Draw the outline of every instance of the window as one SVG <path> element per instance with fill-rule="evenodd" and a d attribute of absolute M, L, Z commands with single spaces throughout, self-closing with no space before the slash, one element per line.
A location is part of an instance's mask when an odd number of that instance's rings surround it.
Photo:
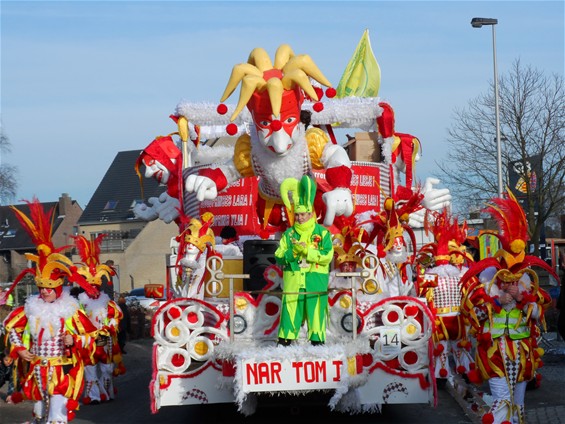
<path fill-rule="evenodd" d="M 111 211 L 115 210 L 119 202 L 116 200 L 108 200 L 103 210 L 104 211 Z"/>
<path fill-rule="evenodd" d="M 4 235 L 5 238 L 10 237 L 15 237 L 16 233 L 16 230 L 14 229 L 9 229 Z"/>

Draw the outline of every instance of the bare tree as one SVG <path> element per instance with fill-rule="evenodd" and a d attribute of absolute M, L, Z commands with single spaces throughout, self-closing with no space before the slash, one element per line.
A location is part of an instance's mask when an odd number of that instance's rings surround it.
<path fill-rule="evenodd" d="M 14 165 L 6 164 L 2 161 L 3 154 L 11 152 L 11 144 L 6 134 L 5 134 L 3 126 L 0 125 L 0 204 L 4 205 L 12 203 L 16 195 L 17 189 L 17 169 Z"/>
<path fill-rule="evenodd" d="M 502 145 L 503 180 L 508 187 L 520 199 L 527 216 L 530 237 L 537 253 L 539 246 L 539 241 L 545 221 L 563 212 L 565 204 L 565 92 L 563 76 L 555 74 L 548 76 L 530 66 L 523 67 L 517 59 L 508 74 L 499 77 L 499 110 Z M 454 205 L 457 213 L 475 211 L 484 207 L 484 202 L 497 195 L 498 188 L 494 89 L 469 101 L 467 108 L 455 110 L 455 119 L 449 130 L 449 145 L 447 161 L 435 164 L 440 168 L 439 176 L 450 188 L 454 196 Z M 515 181 L 512 187 L 508 185 L 512 175 Z"/>

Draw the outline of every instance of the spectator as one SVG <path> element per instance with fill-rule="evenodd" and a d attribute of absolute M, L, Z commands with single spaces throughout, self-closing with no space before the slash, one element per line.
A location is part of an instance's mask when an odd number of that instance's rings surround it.
<path fill-rule="evenodd" d="M 14 390 L 13 365 L 13 359 L 6 350 L 0 354 L 0 388 L 6 383 L 8 383 L 7 395 L 6 400 L 7 403 L 12 403 L 12 394 Z"/>
<path fill-rule="evenodd" d="M 118 305 L 123 313 L 123 317 L 119 324 L 118 339 L 118 343 L 121 350 L 123 354 L 128 354 L 125 350 L 125 346 L 127 341 L 128 335 L 131 331 L 131 321 L 129 309 L 127 305 L 125 297 L 122 294 L 118 299 Z"/>
<path fill-rule="evenodd" d="M 565 339 L 565 254 L 562 252 L 560 252 L 559 257 L 559 265 L 561 273 L 561 281 L 559 295 L 556 306 L 558 310 L 558 330 L 559 334 L 564 341 Z"/>
<path fill-rule="evenodd" d="M 216 244 L 216 250 L 225 256 L 241 256 L 243 255 L 241 246 L 239 241 L 239 237 L 235 228 L 231 226 L 224 226 L 220 232 L 221 244 Z"/>

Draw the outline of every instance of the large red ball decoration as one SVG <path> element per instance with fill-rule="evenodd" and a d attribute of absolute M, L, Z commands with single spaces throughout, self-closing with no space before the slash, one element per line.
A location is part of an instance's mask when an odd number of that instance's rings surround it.
<path fill-rule="evenodd" d="M 178 319 L 181 315 L 181 311 L 178 307 L 174 306 L 176 307 L 171 307 L 168 311 L 168 315 L 173 319 Z"/>
<path fill-rule="evenodd" d="M 335 88 L 331 87 L 327 89 L 326 90 L 326 96 L 329 98 L 333 98 L 335 97 L 337 93 Z"/>
<path fill-rule="evenodd" d="M 186 317 L 187 321 L 192 324 L 195 324 L 197 321 L 198 323 L 198 315 L 194 312 L 189 312 Z"/>
<path fill-rule="evenodd" d="M 223 115 L 225 115 L 227 113 L 228 109 L 226 105 L 224 104 L 220 104 L 217 106 L 217 110 L 218 114 Z"/>
<path fill-rule="evenodd" d="M 227 134 L 231 136 L 237 134 L 238 130 L 237 124 L 231 123 L 227 125 L 226 130 Z"/>
<path fill-rule="evenodd" d="M 320 87 L 314 87 L 314 91 L 315 91 L 319 101 L 320 100 L 321 100 L 323 96 L 323 89 Z"/>
<path fill-rule="evenodd" d="M 276 315 L 279 311 L 279 305 L 276 303 L 272 302 L 268 302 L 265 307 L 265 311 L 268 316 L 272 316 Z"/>
<path fill-rule="evenodd" d="M 313 110 L 316 112 L 321 112 L 324 108 L 323 104 L 320 102 L 316 102 L 313 106 Z"/>
<path fill-rule="evenodd" d="M 418 356 L 416 352 L 412 351 L 408 351 L 404 356 L 404 362 L 409 365 L 413 365 L 417 363 L 418 359 Z"/>

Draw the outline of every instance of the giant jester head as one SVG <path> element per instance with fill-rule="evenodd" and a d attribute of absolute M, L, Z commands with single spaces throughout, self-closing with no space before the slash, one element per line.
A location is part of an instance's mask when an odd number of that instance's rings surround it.
<path fill-rule="evenodd" d="M 285 44 L 277 49 L 274 66 L 266 51 L 261 48 L 256 48 L 251 52 L 247 63 L 235 65 L 221 100 L 223 102 L 231 95 L 241 81 L 240 96 L 235 110 L 230 118 L 232 122 L 246 105 L 249 110 L 257 129 L 259 139 L 265 147 L 278 155 L 285 155 L 293 145 L 298 133 L 298 126 L 300 122 L 300 113 L 305 94 L 317 102 L 319 96 L 311 83 L 310 77 L 327 87 L 332 86 L 308 55 L 295 55 L 290 46 Z"/>

